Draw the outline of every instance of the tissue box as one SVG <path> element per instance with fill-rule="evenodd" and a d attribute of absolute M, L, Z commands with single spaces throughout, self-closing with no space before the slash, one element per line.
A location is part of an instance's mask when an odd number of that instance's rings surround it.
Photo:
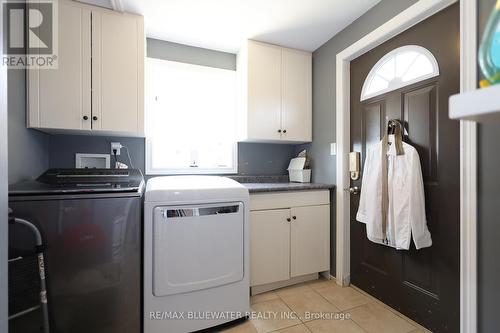
<path fill-rule="evenodd" d="M 311 169 L 302 169 L 300 170 L 289 170 L 289 178 L 290 182 L 310 183 L 311 179 Z"/>
<path fill-rule="evenodd" d="M 288 169 L 289 173 L 289 178 L 290 182 L 292 182 L 309 183 L 311 179 L 311 169 L 304 169 L 305 161 L 306 163 L 306 158 L 304 157 L 296 157 L 298 158 L 293 158 L 290 162 Z"/>

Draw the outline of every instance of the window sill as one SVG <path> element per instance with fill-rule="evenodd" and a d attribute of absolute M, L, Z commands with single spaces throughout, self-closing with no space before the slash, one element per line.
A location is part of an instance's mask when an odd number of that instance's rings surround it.
<path fill-rule="evenodd" d="M 209 170 L 205 169 L 197 170 L 192 170 L 146 170 L 146 175 L 151 176 L 158 176 L 181 175 L 237 175 L 239 171 L 235 170 Z"/>

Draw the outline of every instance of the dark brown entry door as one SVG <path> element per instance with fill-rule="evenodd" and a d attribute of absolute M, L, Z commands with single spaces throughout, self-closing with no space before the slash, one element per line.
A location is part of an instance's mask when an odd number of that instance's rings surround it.
<path fill-rule="evenodd" d="M 408 132 L 404 140 L 416 148 L 420 157 L 425 189 L 427 221 L 433 242 L 432 247 L 416 251 L 413 242 L 409 251 L 395 249 L 370 242 L 367 238 L 365 225 L 355 220 L 359 199 L 358 195 L 351 195 L 351 282 L 434 332 L 459 332 L 459 260 L 460 256 L 459 229 L 459 123 L 448 118 L 448 97 L 459 91 L 459 5 L 453 5 L 351 62 L 351 150 L 361 152 L 363 163 L 367 148 L 381 139 L 388 119 L 396 118 L 402 120 Z M 419 45 L 429 50 L 437 60 L 441 75 L 398 90 L 360 102 L 362 85 L 370 70 L 386 53 L 405 45 Z M 351 181 L 351 186 L 361 186 L 361 180 Z"/>

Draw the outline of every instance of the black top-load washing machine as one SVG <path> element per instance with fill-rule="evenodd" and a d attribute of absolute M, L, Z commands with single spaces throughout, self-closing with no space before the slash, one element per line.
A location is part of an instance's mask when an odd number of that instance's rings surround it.
<path fill-rule="evenodd" d="M 47 298 L 50 333 L 139 333 L 141 328 L 141 300 L 142 196 L 145 182 L 139 169 L 50 169 L 35 181 L 17 184 L 9 188 L 9 204 L 13 217 L 32 223 L 42 235 L 47 287 Z M 36 271 L 36 258 L 33 254 L 35 240 L 31 229 L 19 223 L 12 223 L 9 228 L 9 301 L 10 333 L 43 332 L 43 316 L 39 301 L 37 275 L 26 273 L 32 270 Z"/>

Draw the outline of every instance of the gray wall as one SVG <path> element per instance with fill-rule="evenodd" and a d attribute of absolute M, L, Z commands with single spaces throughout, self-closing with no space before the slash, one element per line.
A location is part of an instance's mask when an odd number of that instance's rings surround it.
<path fill-rule="evenodd" d="M 478 259 L 478 332 L 497 332 L 500 326 L 500 317 L 498 313 L 498 299 L 500 299 L 500 263 L 498 259 L 500 252 L 500 177 L 497 172 L 500 168 L 500 155 L 498 145 L 500 141 L 500 124 L 480 124 L 478 130 Z M 479 0 L 479 36 L 481 36 L 496 0 Z"/>
<path fill-rule="evenodd" d="M 235 54 L 195 47 L 171 42 L 170 42 L 149 38 L 147 40 L 147 56 L 149 57 L 166 60 L 175 61 L 192 64 L 212 67 L 232 70 L 236 70 L 236 58 Z"/>
<path fill-rule="evenodd" d="M 79 152 L 86 153 L 110 153 L 110 142 L 115 141 L 129 147 L 134 166 L 144 169 L 145 163 L 145 154 L 144 139 L 140 138 L 107 137 L 62 135 L 51 135 L 49 147 L 50 147 L 49 162 L 50 167 L 75 167 L 75 153 Z M 274 175 L 285 174 L 290 159 L 294 153 L 294 145 L 245 143 L 238 143 L 238 174 L 245 175 Z M 177 61 L 225 69 L 236 70 L 236 58 L 235 54 L 216 51 L 152 39 L 147 39 L 147 56 L 166 60 Z M 120 160 L 128 164 L 128 159 L 123 151 Z"/>
<path fill-rule="evenodd" d="M 0 332 L 8 332 L 8 268 L 7 262 L 8 246 L 8 242 L 7 203 L 7 191 L 8 167 L 7 162 L 8 158 L 7 149 L 7 142 L 8 138 L 7 129 L 7 71 L 4 66 L 0 66 Z M 0 54 L 3 55 L 4 38 L 3 23 L 0 27 Z M 0 17 L 3 17 L 3 6 L 0 6 Z"/>
<path fill-rule="evenodd" d="M 367 12 L 313 53 L 313 144 L 304 146 L 310 149 L 313 181 L 318 182 L 336 184 L 336 164 L 335 156 L 330 156 L 330 143 L 335 142 L 335 110 L 336 98 L 335 93 L 336 89 L 335 82 L 336 77 L 335 66 L 336 54 L 340 52 L 408 7 L 416 2 L 416 0 L 383 0 Z M 331 237 L 332 241 L 331 258 L 331 272 L 335 274 L 335 210 L 332 209 Z M 336 202 L 332 197 L 332 203 Z"/>
<path fill-rule="evenodd" d="M 337 54 L 411 5 L 417 2 L 416 0 L 383 0 L 330 40 L 319 48 L 313 54 L 313 142 L 310 146 L 313 166 L 313 180 L 319 182 L 336 183 L 336 176 L 335 156 L 330 156 L 330 143 L 335 142 L 335 109 L 336 99 L 335 94 L 336 86 L 335 82 L 336 78 L 335 62 Z"/>
<path fill-rule="evenodd" d="M 38 131 L 26 128 L 26 87 L 25 70 L 16 69 L 8 70 L 8 142 L 9 156 L 8 163 L 9 167 L 8 180 L 10 184 L 37 176 L 47 168 L 49 164 L 48 158 L 49 140 L 49 135 L 43 133 Z"/>

